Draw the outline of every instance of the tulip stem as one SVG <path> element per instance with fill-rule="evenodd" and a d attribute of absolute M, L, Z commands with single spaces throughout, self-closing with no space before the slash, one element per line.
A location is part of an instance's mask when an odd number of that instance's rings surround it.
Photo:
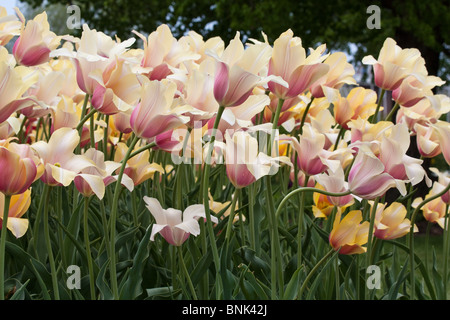
<path fill-rule="evenodd" d="M 254 196 L 255 198 L 254 191 L 254 184 L 252 184 L 248 186 L 248 192 L 249 212 L 249 216 L 250 238 L 251 248 L 257 252 L 258 255 L 258 251 L 256 249 L 256 239 L 255 228 L 254 205 Z"/>
<path fill-rule="evenodd" d="M 126 154 L 122 161 L 122 165 L 119 172 L 116 183 L 115 188 L 113 201 L 112 206 L 110 220 L 111 218 L 110 229 L 110 270 L 111 284 L 114 297 L 116 300 L 119 299 L 118 284 L 116 270 L 115 242 L 115 238 L 116 224 L 118 209 L 118 203 L 120 192 L 122 178 L 126 167 L 127 162 L 134 147 L 138 141 L 140 137 L 135 136 L 131 142 Z"/>
<path fill-rule="evenodd" d="M 304 214 L 305 194 L 303 191 L 301 194 L 299 206 L 298 222 L 297 241 L 297 268 L 301 267 L 302 261 L 302 254 L 303 256 L 302 247 L 303 226 Z M 309 175 L 305 175 L 304 187 L 307 187 L 308 182 L 309 178 Z"/>
<path fill-rule="evenodd" d="M 445 219 L 444 228 L 445 226 L 444 233 L 444 244 L 443 248 L 444 254 L 443 252 L 444 260 L 443 272 L 444 288 L 444 295 L 443 299 L 447 300 L 447 296 L 448 274 L 448 254 L 450 242 L 449 223 L 448 214 L 449 216 L 449 204 L 447 204 L 445 210 Z"/>
<path fill-rule="evenodd" d="M 410 260 L 410 279 L 411 293 L 410 300 L 413 300 L 415 297 L 415 282 L 414 249 L 414 231 L 415 221 L 419 211 L 425 204 L 441 196 L 447 192 L 450 188 L 450 184 L 448 184 L 447 187 L 442 190 L 438 193 L 425 199 L 418 205 L 416 207 L 412 214 L 411 218 L 410 233 L 409 238 Z"/>
<path fill-rule="evenodd" d="M 205 210 L 207 229 L 209 235 L 216 271 L 216 299 L 220 298 L 222 282 L 220 269 L 220 262 L 217 245 L 215 240 L 215 236 L 214 232 L 211 218 L 211 214 L 209 206 L 209 178 L 212 154 L 214 149 L 214 143 L 217 129 L 219 125 L 221 117 L 225 109 L 225 106 L 219 106 L 210 139 L 210 142 L 207 154 L 205 160 L 202 185 L 203 199 Z"/>
<path fill-rule="evenodd" d="M 152 143 L 147 144 L 144 146 L 138 149 L 130 154 L 129 159 L 133 158 L 133 157 L 142 152 L 148 149 L 150 149 L 156 146 L 156 143 L 154 142 L 150 142 Z M 120 161 L 123 162 L 123 161 L 124 160 Z"/>
<path fill-rule="evenodd" d="M 372 260 L 372 242 L 374 225 L 377 208 L 380 199 L 381 198 L 377 197 L 374 202 L 370 216 L 369 224 L 368 239 L 366 257 L 366 270 L 368 270 L 368 268 L 371 264 Z M 369 291 L 366 291 L 366 297 L 368 298 L 370 294 Z"/>
<path fill-rule="evenodd" d="M 230 238 L 231 231 L 233 223 L 235 212 L 236 205 L 239 195 L 240 189 L 238 188 L 236 188 L 233 195 L 232 200 L 230 213 L 228 217 L 228 223 L 225 237 L 227 242 L 227 246 L 228 246 Z"/>
<path fill-rule="evenodd" d="M 399 107 L 400 106 L 398 102 L 397 101 L 387 116 L 385 120 L 386 121 L 391 121 L 391 119 Z"/>
<path fill-rule="evenodd" d="M 185 264 L 181 246 L 177 246 L 177 248 L 176 248 L 178 252 L 180 263 L 181 268 L 187 280 L 192 296 L 194 300 L 198 300 L 196 292 L 191 279 L 188 271 Z"/>
<path fill-rule="evenodd" d="M 310 191 L 315 192 L 329 196 L 337 197 L 346 196 L 352 193 L 350 191 L 346 191 L 341 193 L 334 193 L 324 190 L 312 187 L 301 187 L 292 191 L 283 198 L 278 207 L 276 213 L 277 217 L 280 215 L 283 207 L 289 200 L 291 197 L 298 193 L 302 192 L 306 192 Z"/>
<path fill-rule="evenodd" d="M 82 134 L 82 130 L 84 123 L 92 117 L 97 111 L 97 110 L 93 108 L 93 109 L 88 112 L 80 121 L 76 128 L 77 131 L 78 129 L 81 139 Z"/>
<path fill-rule="evenodd" d="M 381 92 L 378 101 L 377 106 L 375 112 L 372 116 L 371 123 L 375 123 L 377 120 L 379 111 L 381 104 L 383 98 L 385 93 L 385 89 L 381 89 Z"/>
<path fill-rule="evenodd" d="M 338 147 L 338 143 L 339 145 L 340 140 L 344 135 L 345 129 L 342 125 L 339 131 L 338 135 L 336 139 L 336 142 L 335 142 L 333 150 L 336 150 Z"/>
<path fill-rule="evenodd" d="M 308 113 L 313 101 L 314 101 L 314 97 L 311 97 L 311 99 L 306 108 L 303 114 L 299 129 L 299 134 L 301 135 L 303 132 L 303 127 Z"/>
<path fill-rule="evenodd" d="M 45 239 L 47 250 L 51 273 L 52 283 L 54 292 L 54 296 L 55 300 L 60 300 L 59 294 L 58 281 L 54 258 L 53 254 L 51 241 L 50 237 L 49 224 L 48 217 L 49 219 L 48 210 L 49 198 L 50 190 L 50 186 L 47 184 L 45 184 L 43 193 L 44 203 L 44 220 L 43 222 Z"/>
<path fill-rule="evenodd" d="M 315 273 L 323 264 L 335 251 L 334 249 L 331 249 L 313 268 L 309 273 L 300 288 L 299 293 L 297 297 L 297 299 L 301 299 L 303 293 L 312 277 Z"/>
<path fill-rule="evenodd" d="M 6 240 L 8 229 L 7 231 L 7 226 L 11 196 L 6 194 L 4 197 L 4 205 L 3 212 L 1 233 L 0 244 L 0 300 L 5 300 L 4 292 L 5 276 L 5 252 Z"/>
<path fill-rule="evenodd" d="M 94 300 L 96 295 L 95 290 L 95 280 L 93 266 L 91 251 L 89 235 L 88 221 L 89 215 L 89 206 L 90 198 L 85 196 L 84 201 L 84 240 L 86 248 L 86 252 L 88 265 L 89 279 L 91 299 Z"/>
<path fill-rule="evenodd" d="M 272 287 L 272 299 L 275 299 L 276 295 L 277 277 L 278 277 L 280 293 L 280 297 L 283 297 L 284 282 L 283 277 L 282 262 L 278 229 L 278 220 L 276 215 L 271 182 L 271 175 L 265 177 L 266 185 L 267 204 L 269 212 L 268 216 L 271 232 L 271 267 L 272 275 L 271 279 Z M 285 100 L 280 98 L 277 105 L 277 108 L 272 120 L 272 131 L 267 153 L 270 157 L 272 153 L 272 149 L 275 139 L 275 131 L 278 127 L 278 123 L 284 101 Z M 278 145 L 276 151 L 278 156 Z"/>

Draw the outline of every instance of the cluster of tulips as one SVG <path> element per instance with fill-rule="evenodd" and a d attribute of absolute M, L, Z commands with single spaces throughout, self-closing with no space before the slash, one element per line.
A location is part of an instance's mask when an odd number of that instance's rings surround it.
<path fill-rule="evenodd" d="M 422 166 L 425 158 L 443 158 L 442 163 L 450 163 L 450 124 L 444 120 L 450 109 L 450 97 L 432 92 L 445 82 L 429 74 L 418 49 L 401 49 L 391 37 L 385 40 L 377 59 L 368 55 L 362 62 L 373 67 L 376 91 L 357 85 L 354 69 L 343 52 L 326 53 L 326 44 L 306 50 L 300 38 L 287 29 L 271 45 L 266 36 L 243 43 L 239 33 L 227 45 L 219 36 L 206 40 L 193 30 L 177 40 L 166 24 L 147 35 L 135 32 L 135 37 L 123 41 L 83 25 L 81 37 L 53 34 L 44 12 L 27 21 L 18 9 L 13 16 L 0 7 L 0 210 L 1 226 L 0 259 L 0 298 L 9 299 L 317 299 L 446 298 L 449 248 L 448 218 L 450 174 L 433 166 L 429 171 Z M 414 233 L 418 231 L 416 221 L 421 218 L 444 229 L 444 268 L 439 273 L 414 252 Z M 368 266 L 382 266 L 381 286 L 371 290 L 366 283 Z M 72 275 L 66 270 L 74 265 L 80 267 L 79 282 L 71 286 Z M 390 90 L 394 106 L 386 111 L 382 99 Z M 414 195 L 424 182 L 428 190 L 424 199 Z M 421 158 L 407 154 L 412 143 L 416 144 Z M 5 48 L 13 40 L 12 53 Z M 395 200 L 388 200 L 387 194 L 395 194 Z M 139 39 L 142 47 L 132 46 Z"/>

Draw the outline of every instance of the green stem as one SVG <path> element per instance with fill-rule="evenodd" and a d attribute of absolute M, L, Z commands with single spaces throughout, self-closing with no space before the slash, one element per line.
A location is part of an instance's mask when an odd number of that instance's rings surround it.
<path fill-rule="evenodd" d="M 249 215 L 250 235 L 250 240 L 251 248 L 256 251 L 256 238 L 254 208 L 254 202 L 255 198 L 254 191 L 254 184 L 252 184 L 248 186 L 248 195 L 249 211 Z"/>
<path fill-rule="evenodd" d="M 5 252 L 7 232 L 8 232 L 7 226 L 11 196 L 9 195 L 4 195 L 4 201 L 3 216 L 0 243 L 0 301 L 5 299 L 4 293 L 5 275 Z"/>
<path fill-rule="evenodd" d="M 374 202 L 370 216 L 369 222 L 368 241 L 367 245 L 366 262 L 366 270 L 368 270 L 368 267 L 371 265 L 372 261 L 372 246 L 373 234 L 374 224 L 376 213 L 377 207 L 380 199 L 381 198 L 377 197 Z M 366 292 L 366 298 L 369 298 L 370 293 L 367 289 Z"/>
<path fill-rule="evenodd" d="M 152 142 L 138 149 L 130 154 L 129 159 L 133 158 L 133 157 L 142 152 L 148 149 L 150 149 L 156 146 L 156 142 Z M 123 161 L 124 160 L 120 161 L 123 162 Z"/>
<path fill-rule="evenodd" d="M 303 225 L 304 215 L 305 193 L 301 193 L 299 208 L 298 219 L 297 245 L 297 268 L 301 267 L 302 262 L 302 258 L 303 254 L 302 249 Z M 308 181 L 309 179 L 309 175 L 305 175 L 304 187 L 307 187 Z"/>
<path fill-rule="evenodd" d="M 106 126 L 104 130 L 103 145 L 103 152 L 105 156 L 105 160 L 107 159 L 108 153 L 108 148 L 109 126 L 109 115 L 106 115 L 105 118 Z"/>
<path fill-rule="evenodd" d="M 60 300 L 58 284 L 57 272 L 54 259 L 50 237 L 48 208 L 49 202 L 50 187 L 47 183 L 44 187 L 44 191 L 43 198 L 45 199 L 44 208 L 44 233 L 49 262 L 50 266 L 52 282 L 54 292 L 54 296 L 55 300 Z"/>
<path fill-rule="evenodd" d="M 387 116 L 385 120 L 386 121 L 390 121 L 393 116 L 399 107 L 399 103 L 397 101 Z"/>
<path fill-rule="evenodd" d="M 89 120 L 97 111 L 97 110 L 93 108 L 81 119 L 76 128 L 79 132 L 81 138 L 82 130 L 83 126 L 85 122 Z"/>
<path fill-rule="evenodd" d="M 449 204 L 446 205 L 445 218 L 445 225 L 444 223 L 445 228 L 444 232 L 445 235 L 444 240 L 445 242 L 443 247 L 444 265 L 443 269 L 444 275 L 443 273 L 444 279 L 444 299 L 447 299 L 448 289 L 447 291 L 448 281 L 448 258 L 450 242 L 449 221 L 448 217 L 449 213 Z"/>
<path fill-rule="evenodd" d="M 425 240 L 425 268 L 428 273 L 429 267 L 428 261 L 429 253 L 428 255 L 429 249 L 429 244 L 430 232 L 432 224 L 432 223 L 428 221 L 427 224 Z M 445 247 L 445 242 L 444 244 L 444 249 Z"/>
<path fill-rule="evenodd" d="M 379 98 L 375 112 L 372 116 L 371 123 L 375 123 L 377 121 L 379 109 L 380 109 L 381 103 L 384 96 L 386 90 L 382 88 Z"/>
<path fill-rule="evenodd" d="M 271 233 L 271 256 L 272 276 L 271 280 L 272 286 L 272 299 L 276 298 L 277 277 L 279 283 L 280 297 L 283 296 L 284 285 L 281 254 L 278 230 L 278 220 L 275 211 L 271 181 L 271 176 L 265 176 L 266 186 L 267 203 L 269 214 L 268 214 Z M 272 131 L 267 153 L 270 157 L 272 153 L 272 149 L 275 138 L 275 130 L 277 130 L 279 118 L 284 101 L 284 99 L 279 99 L 276 111 L 272 120 Z M 277 156 L 278 154 L 278 146 L 277 148 Z"/>
<path fill-rule="evenodd" d="M 419 211 L 425 204 L 441 196 L 447 192 L 450 188 L 450 184 L 438 193 L 432 196 L 425 199 L 418 205 L 416 207 L 412 214 L 411 218 L 410 235 L 409 239 L 410 255 L 410 271 L 411 295 L 410 300 L 415 300 L 415 269 L 414 262 L 415 264 L 414 255 L 414 231 L 415 221 Z"/>
<path fill-rule="evenodd" d="M 380 199 L 381 198 L 377 197 L 374 202 L 371 212 L 369 222 L 368 240 L 367 247 L 367 253 L 366 258 L 367 266 L 371 265 L 372 259 L 371 261 L 372 256 L 371 254 L 372 248 L 373 234 L 374 228 L 374 224 L 376 213 L 377 207 L 380 200 Z"/>
<path fill-rule="evenodd" d="M 177 249 L 179 257 L 180 263 L 181 268 L 187 280 L 192 296 L 194 300 L 198 300 L 196 292 L 189 274 L 185 264 L 182 251 L 182 247 L 178 245 Z"/>
<path fill-rule="evenodd" d="M 211 218 L 211 214 L 209 206 L 209 177 L 211 164 L 210 164 L 214 147 L 215 138 L 217 129 L 220 122 L 221 117 L 225 109 L 224 105 L 219 107 L 213 127 L 210 140 L 209 149 L 205 159 L 202 184 L 203 202 L 205 209 L 207 229 L 209 235 L 210 243 L 212 250 L 216 271 L 216 299 L 219 299 L 221 292 L 222 283 L 220 270 L 221 270 L 219 257 L 217 245 L 215 240 L 215 236 L 214 232 Z"/>
<path fill-rule="evenodd" d="M 113 201 L 111 210 L 110 237 L 110 272 L 111 282 L 113 294 L 115 299 L 119 299 L 118 284 L 116 270 L 115 240 L 116 224 L 118 209 L 118 203 L 120 192 L 122 179 L 127 162 L 134 147 L 138 141 L 140 137 L 135 136 L 132 141 L 123 160 L 122 161 L 122 165 L 116 182 Z"/>
<path fill-rule="evenodd" d="M 290 198 L 298 193 L 302 192 L 306 192 L 310 191 L 319 193 L 330 196 L 337 197 L 349 195 L 351 193 L 350 191 L 346 191 L 341 193 L 333 193 L 320 189 L 312 187 L 301 187 L 292 191 L 283 198 L 278 207 L 276 213 L 277 217 L 279 216 L 281 212 L 284 205 L 288 202 Z"/>
<path fill-rule="evenodd" d="M 95 148 L 95 137 L 94 118 L 94 113 L 96 112 L 94 112 L 91 114 L 90 121 L 90 130 L 89 128 L 90 136 L 90 146 L 91 148 Z M 97 109 L 94 109 L 90 111 L 95 111 Z"/>
<path fill-rule="evenodd" d="M 297 298 L 300 300 L 303 294 L 303 293 L 312 277 L 315 273 L 325 262 L 331 255 L 335 252 L 334 249 L 331 249 L 313 268 L 309 273 L 300 288 L 299 293 Z"/>
<path fill-rule="evenodd" d="M 230 238 L 231 231 L 233 223 L 236 205 L 237 201 L 239 196 L 240 190 L 239 188 L 236 188 L 233 195 L 231 206 L 230 213 L 228 217 L 228 221 L 226 233 L 225 238 L 228 246 Z"/>
<path fill-rule="evenodd" d="M 336 299 L 337 301 L 340 300 L 340 288 L 339 265 L 339 258 L 335 259 L 335 266 L 334 264 L 335 272 L 335 281 Z"/>
<path fill-rule="evenodd" d="M 313 101 L 314 101 L 314 97 L 312 97 L 310 101 L 306 107 L 306 108 L 303 114 L 299 129 L 299 134 L 301 135 L 303 132 L 303 127 L 308 113 Z"/>
<path fill-rule="evenodd" d="M 336 150 L 338 147 L 338 143 L 339 145 L 340 140 L 343 136 L 345 132 L 345 128 L 341 126 L 341 127 L 338 134 L 336 141 L 334 145 L 334 149 L 332 150 Z"/>
<path fill-rule="evenodd" d="M 86 248 L 86 252 L 88 265 L 89 279 L 91 299 L 94 300 L 96 296 L 95 289 L 95 279 L 93 265 L 91 250 L 90 244 L 89 233 L 88 223 L 89 217 L 89 204 L 90 198 L 85 196 L 84 201 L 84 240 Z"/>

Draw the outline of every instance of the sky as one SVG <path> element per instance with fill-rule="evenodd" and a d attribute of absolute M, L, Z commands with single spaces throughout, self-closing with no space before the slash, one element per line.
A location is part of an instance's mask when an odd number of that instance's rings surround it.
<path fill-rule="evenodd" d="M 11 14 L 15 14 L 15 13 L 13 9 L 16 5 L 16 0 L 0 0 L 0 6 L 2 6 L 6 8 L 8 13 Z"/>

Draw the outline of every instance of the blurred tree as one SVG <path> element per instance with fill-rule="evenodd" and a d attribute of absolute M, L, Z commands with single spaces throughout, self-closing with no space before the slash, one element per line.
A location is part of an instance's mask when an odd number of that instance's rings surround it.
<path fill-rule="evenodd" d="M 356 68 L 364 55 L 373 54 L 376 58 L 386 36 L 394 38 L 401 47 L 406 48 L 414 47 L 419 49 L 426 61 L 429 74 L 440 76 L 445 80 L 450 80 L 449 60 L 450 50 L 450 0 L 408 0 L 364 0 L 360 1 L 332 0 L 252 0 L 248 1 L 226 0 L 211 1 L 205 0 L 72 0 L 19 0 L 33 6 L 48 5 L 56 3 L 67 5 L 75 4 L 80 7 L 82 20 L 91 27 L 111 35 L 116 34 L 123 39 L 133 36 L 132 29 L 145 33 L 149 33 L 162 23 L 170 25 L 176 38 L 193 29 L 205 37 L 220 36 L 226 41 L 234 37 L 236 31 L 240 31 L 243 36 L 262 40 L 261 31 L 272 41 L 289 28 L 302 39 L 305 47 L 315 46 L 320 43 L 326 43 L 329 49 L 351 52 Z M 371 4 L 380 7 L 381 29 L 369 29 L 366 22 L 372 13 L 366 10 Z M 74 35 L 81 31 L 74 29 Z"/>

